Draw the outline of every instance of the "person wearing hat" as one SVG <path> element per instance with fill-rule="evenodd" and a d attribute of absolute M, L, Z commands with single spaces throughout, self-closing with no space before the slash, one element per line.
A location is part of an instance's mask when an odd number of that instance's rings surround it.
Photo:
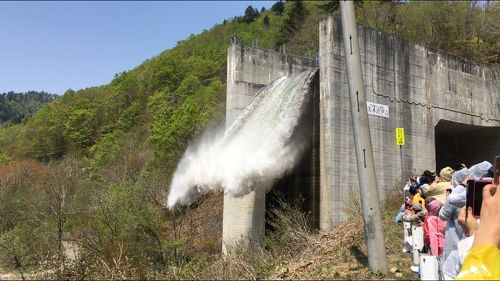
<path fill-rule="evenodd" d="M 433 197 L 437 200 L 439 200 L 443 205 L 446 200 L 447 194 L 447 189 L 451 189 L 451 179 L 454 172 L 454 170 L 450 167 L 445 167 L 440 171 L 439 176 L 439 182 L 433 182 L 430 186 L 425 192 L 424 195 L 427 197 Z"/>

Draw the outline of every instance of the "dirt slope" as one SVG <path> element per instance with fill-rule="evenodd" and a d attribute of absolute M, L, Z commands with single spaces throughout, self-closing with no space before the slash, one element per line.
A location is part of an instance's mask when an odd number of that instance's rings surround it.
<path fill-rule="evenodd" d="M 361 219 L 357 219 L 341 224 L 334 230 L 330 232 L 321 232 L 313 237 L 311 245 L 304 250 L 299 259 L 291 262 L 285 267 L 277 270 L 270 278 L 273 279 L 359 279 L 410 279 L 417 280 L 418 276 L 410 271 L 410 267 L 412 260 L 411 254 L 406 254 L 402 252 L 402 226 L 395 223 L 389 215 L 384 220 L 385 240 L 388 253 L 389 263 L 389 267 L 393 272 L 385 276 L 380 273 L 374 273 L 368 269 L 368 262 L 366 254 L 366 245 L 364 241 L 363 225 Z"/>

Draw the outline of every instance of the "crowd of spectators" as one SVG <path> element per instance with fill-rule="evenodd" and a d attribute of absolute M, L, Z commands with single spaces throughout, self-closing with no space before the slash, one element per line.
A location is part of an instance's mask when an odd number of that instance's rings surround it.
<path fill-rule="evenodd" d="M 437 176 L 435 172 L 428 170 L 424 171 L 422 175 L 410 178 L 404 187 L 405 195 L 405 201 L 396 218 L 396 222 L 408 222 L 415 226 L 421 226 L 424 230 L 424 245 L 423 252 L 436 257 L 439 265 L 440 280 L 465 279 L 500 279 L 500 211 L 500 195 L 495 196 L 496 186 L 492 184 L 487 185 L 483 191 L 483 202 L 481 206 L 481 217 L 473 216 L 471 208 L 466 209 L 466 203 L 467 185 L 470 180 L 489 180 L 493 182 L 494 166 L 486 160 L 468 168 L 463 164 L 457 165 L 456 171 L 450 167 L 442 168 Z M 405 247 L 404 251 L 409 252 L 411 248 L 411 241 L 405 241 Z"/>

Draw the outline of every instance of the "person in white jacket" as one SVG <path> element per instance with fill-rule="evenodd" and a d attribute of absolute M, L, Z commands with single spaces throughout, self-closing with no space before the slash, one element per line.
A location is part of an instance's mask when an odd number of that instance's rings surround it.
<path fill-rule="evenodd" d="M 460 213 L 460 209 L 464 207 L 466 202 L 466 184 L 469 179 L 477 180 L 487 175 L 489 169 L 493 166 L 488 161 L 484 161 L 472 166 L 470 169 L 464 168 L 454 173 L 452 177 L 452 192 L 448 196 L 439 214 L 440 219 L 448 221 L 445 233 L 445 242 L 442 267 L 445 279 L 450 280 L 456 277 L 460 271 L 462 264 L 458 249 L 458 242 L 466 238 L 463 230 L 457 220 Z"/>
<path fill-rule="evenodd" d="M 459 241 L 465 238 L 464 232 L 462 228 L 458 223 L 457 219 L 461 209 L 465 204 L 465 196 L 466 192 L 465 185 L 466 180 L 470 174 L 470 172 L 466 167 L 460 170 L 455 172 L 452 177 L 452 191 L 445 202 L 439 213 L 439 217 L 441 220 L 448 221 L 445 231 L 445 239 L 442 269 L 446 279 L 453 279 L 460 272 L 461 266 L 457 246 Z"/>

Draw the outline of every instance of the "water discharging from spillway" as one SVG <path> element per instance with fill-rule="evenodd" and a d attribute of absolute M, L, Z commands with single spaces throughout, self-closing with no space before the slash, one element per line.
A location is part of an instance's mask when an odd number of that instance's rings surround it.
<path fill-rule="evenodd" d="M 172 207 L 178 203 L 187 205 L 193 203 L 199 196 L 211 191 L 222 191 L 235 197 L 243 196 L 256 189 L 263 189 L 268 191 L 276 180 L 280 179 L 285 173 L 293 168 L 308 144 L 305 137 L 292 138 L 293 134 L 306 107 L 311 100 L 310 85 L 316 70 L 308 70 L 294 76 L 281 78 L 260 90 L 244 111 L 224 132 L 217 134 L 206 134 L 195 145 L 190 145 L 181 160 L 173 177 L 167 202 L 168 206 Z"/>

